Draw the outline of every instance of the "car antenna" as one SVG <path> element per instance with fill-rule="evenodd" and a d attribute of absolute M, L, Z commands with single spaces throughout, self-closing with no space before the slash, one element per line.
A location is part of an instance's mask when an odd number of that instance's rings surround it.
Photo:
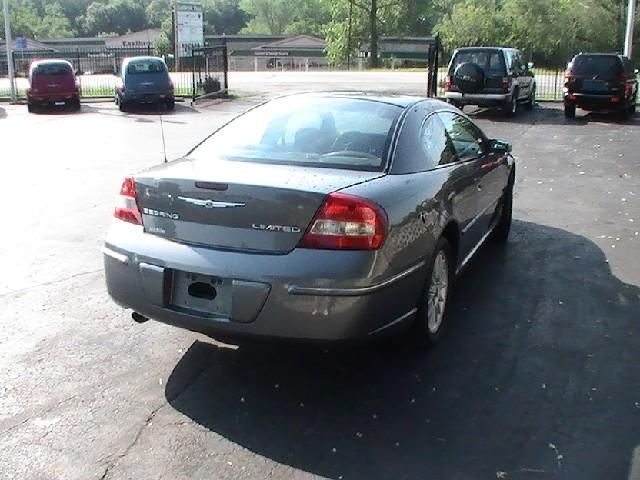
<path fill-rule="evenodd" d="M 165 138 L 163 124 L 163 117 L 160 113 L 159 117 L 160 119 L 161 132 L 162 142 L 163 149 L 164 163 L 167 163 L 166 146 L 165 142 Z"/>

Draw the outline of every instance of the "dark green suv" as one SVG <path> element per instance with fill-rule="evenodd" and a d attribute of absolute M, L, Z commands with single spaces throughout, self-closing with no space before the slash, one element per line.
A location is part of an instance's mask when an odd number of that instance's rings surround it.
<path fill-rule="evenodd" d="M 475 105 L 483 107 L 501 107 L 508 116 L 514 116 L 517 110 L 518 104 L 523 104 L 530 110 L 535 104 L 536 83 L 531 69 L 534 65 L 525 63 L 521 54 L 517 49 L 497 47 L 467 47 L 458 49 L 453 53 L 448 69 L 445 85 L 445 97 L 449 103 L 461 108 L 465 105 Z"/>

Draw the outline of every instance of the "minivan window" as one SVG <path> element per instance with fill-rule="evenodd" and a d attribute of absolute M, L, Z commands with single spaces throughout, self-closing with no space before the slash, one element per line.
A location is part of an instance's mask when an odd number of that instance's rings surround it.
<path fill-rule="evenodd" d="M 133 75 L 138 74 L 161 73 L 166 71 L 165 64 L 161 60 L 149 59 L 144 60 L 139 60 L 133 61 L 128 63 L 127 70 L 127 74 Z"/>
<path fill-rule="evenodd" d="M 378 171 L 383 169 L 395 123 L 404 109 L 391 104 L 363 99 L 343 98 L 313 98 L 294 96 L 275 100 L 252 110 L 234 120 L 213 135 L 190 154 L 197 158 L 216 159 L 262 163 L 270 163 Z"/>
<path fill-rule="evenodd" d="M 52 63 L 50 64 L 42 64 L 38 65 L 33 69 L 32 74 L 33 77 L 40 76 L 65 75 L 68 75 L 72 73 L 72 69 L 68 64 L 64 63 Z"/>
<path fill-rule="evenodd" d="M 570 70 L 575 75 L 584 75 L 615 76 L 621 74 L 621 64 L 619 58 L 613 55 L 580 55 L 575 57 L 571 65 Z"/>

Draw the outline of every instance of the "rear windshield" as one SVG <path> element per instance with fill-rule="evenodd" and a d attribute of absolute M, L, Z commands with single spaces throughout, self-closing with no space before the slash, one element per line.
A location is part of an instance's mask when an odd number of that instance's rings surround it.
<path fill-rule="evenodd" d="M 382 170 L 395 123 L 404 109 L 399 106 L 365 99 L 337 98 L 295 96 L 272 101 L 239 117 L 217 132 L 191 153 L 193 157 L 264 163 L 271 163 L 377 171 Z"/>
<path fill-rule="evenodd" d="M 491 76 L 503 76 L 505 71 L 504 57 L 501 51 L 491 50 L 467 50 L 465 51 L 459 51 L 455 56 L 451 64 L 450 70 L 450 74 L 453 74 L 456 68 L 463 63 L 474 63 L 478 65 L 482 68 L 486 75 Z"/>
<path fill-rule="evenodd" d="M 50 64 L 42 64 L 38 65 L 34 68 L 32 72 L 32 76 L 41 76 L 64 75 L 68 75 L 72 73 L 72 69 L 68 64 L 64 63 L 52 63 Z"/>
<path fill-rule="evenodd" d="M 144 60 L 138 60 L 129 62 L 127 66 L 127 74 L 133 75 L 138 74 L 161 73 L 166 71 L 165 63 L 161 60 L 155 59 L 146 59 Z"/>
<path fill-rule="evenodd" d="M 571 72 L 576 75 L 608 75 L 615 76 L 622 73 L 622 68 L 620 60 L 617 56 L 597 55 L 580 55 L 575 57 L 570 67 Z"/>

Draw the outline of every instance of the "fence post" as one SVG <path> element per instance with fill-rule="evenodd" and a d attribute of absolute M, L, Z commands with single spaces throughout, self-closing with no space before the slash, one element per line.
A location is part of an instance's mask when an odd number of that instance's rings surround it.
<path fill-rule="evenodd" d="M 195 103 L 196 97 L 196 93 L 195 74 L 195 52 L 196 51 L 192 50 L 192 104 Z"/>
<path fill-rule="evenodd" d="M 558 82 L 559 70 L 560 69 L 556 68 L 554 80 L 554 91 L 553 100 L 557 100 L 558 98 Z"/>
<path fill-rule="evenodd" d="M 223 50 L 223 57 L 224 79 L 224 90 L 226 96 L 228 93 L 228 52 L 226 38 L 224 39 Z"/>

